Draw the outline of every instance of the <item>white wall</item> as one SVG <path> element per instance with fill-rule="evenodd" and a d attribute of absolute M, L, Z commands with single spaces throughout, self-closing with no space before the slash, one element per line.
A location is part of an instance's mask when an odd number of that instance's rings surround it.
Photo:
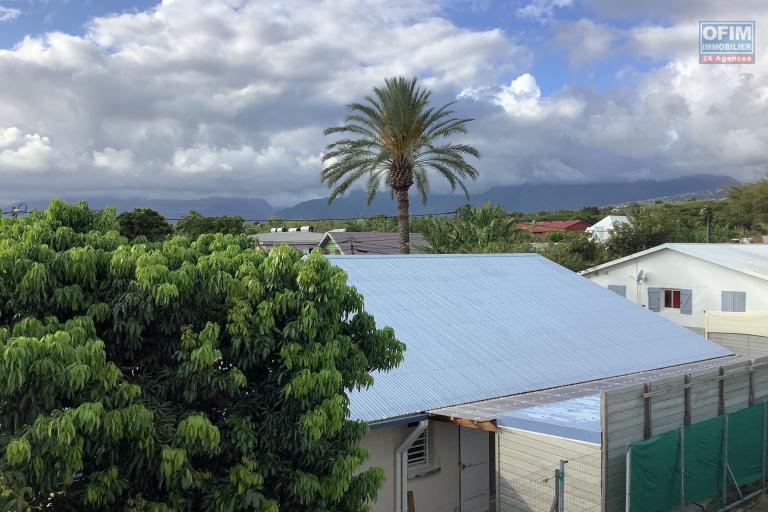
<path fill-rule="evenodd" d="M 414 493 L 414 504 L 417 512 L 460 512 L 459 439 L 459 427 L 449 423 L 430 421 L 431 437 L 430 443 L 431 460 L 438 471 L 422 476 L 409 478 L 408 487 Z M 406 437 L 410 428 L 405 425 L 371 430 L 363 439 L 361 445 L 371 452 L 371 458 L 364 467 L 378 466 L 384 469 L 387 477 L 376 502 L 371 507 L 371 512 L 392 512 L 394 508 L 394 451 Z"/>
<path fill-rule="evenodd" d="M 648 305 L 648 288 L 693 289 L 692 315 L 682 314 L 676 309 L 664 310 L 662 293 L 662 309 L 659 314 L 679 324 L 703 333 L 704 325 L 704 315 L 707 310 L 721 311 L 721 291 L 746 291 L 746 311 L 768 311 L 768 281 L 764 280 L 668 249 L 664 249 L 659 251 L 584 275 L 589 279 L 605 287 L 612 285 L 626 286 L 626 298 L 645 307 Z M 641 269 L 648 278 L 646 282 L 636 283 L 635 278 Z"/>

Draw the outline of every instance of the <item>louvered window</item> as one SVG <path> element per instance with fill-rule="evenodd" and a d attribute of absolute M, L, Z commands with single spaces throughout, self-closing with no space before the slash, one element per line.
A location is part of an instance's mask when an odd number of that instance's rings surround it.
<path fill-rule="evenodd" d="M 408 470 L 417 469 L 426 466 L 429 462 L 428 427 L 420 434 L 408 450 Z"/>

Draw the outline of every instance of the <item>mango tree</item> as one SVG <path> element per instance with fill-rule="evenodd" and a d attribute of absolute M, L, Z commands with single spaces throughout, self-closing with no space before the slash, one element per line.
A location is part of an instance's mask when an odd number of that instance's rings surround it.
<path fill-rule="evenodd" d="M 361 511 L 384 480 L 381 469 L 359 470 L 368 453 L 358 446 L 367 426 L 348 419 L 348 391 L 372 384 L 372 371 L 393 369 L 401 360 L 404 348 L 390 328 L 379 329 L 363 306 L 363 297 L 347 284 L 345 274 L 316 252 L 306 258 L 284 246 L 266 255 L 253 249 L 248 236 L 205 233 L 195 240 L 175 236 L 159 244 L 120 237 L 113 210 L 93 211 L 84 203 L 70 205 L 54 200 L 46 211 L 0 223 L 0 510 L 260 511 Z"/>

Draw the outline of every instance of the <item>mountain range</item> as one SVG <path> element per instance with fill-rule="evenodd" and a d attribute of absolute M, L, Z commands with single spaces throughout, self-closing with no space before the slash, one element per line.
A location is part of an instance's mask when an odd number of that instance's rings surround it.
<path fill-rule="evenodd" d="M 478 207 L 487 202 L 504 206 L 507 210 L 528 213 L 546 210 L 575 209 L 587 206 L 605 206 L 648 201 L 658 198 L 666 199 L 717 196 L 719 192 L 738 183 L 733 178 L 719 175 L 695 175 L 668 180 L 645 180 L 630 182 L 570 184 L 527 184 L 495 187 L 470 197 L 469 203 Z M 217 197 L 190 200 L 180 199 L 155 199 L 103 197 L 85 198 L 94 209 L 112 205 L 122 212 L 140 207 L 154 208 L 170 219 L 178 219 L 194 209 L 204 215 L 239 215 L 248 220 L 267 219 L 274 215 L 284 219 L 331 219 L 368 217 L 375 214 L 392 215 L 396 212 L 395 204 L 388 193 L 379 193 L 368 207 L 365 203 L 365 194 L 361 191 L 354 191 L 328 205 L 326 198 L 308 200 L 287 208 L 275 208 L 264 199 L 235 197 L 231 198 Z M 415 194 L 411 198 L 411 214 L 421 214 L 451 212 L 468 203 L 466 197 L 458 194 L 433 194 L 425 206 Z M 46 201 L 30 202 L 30 208 L 46 208 Z M 69 201 L 76 199 L 64 198 Z"/>

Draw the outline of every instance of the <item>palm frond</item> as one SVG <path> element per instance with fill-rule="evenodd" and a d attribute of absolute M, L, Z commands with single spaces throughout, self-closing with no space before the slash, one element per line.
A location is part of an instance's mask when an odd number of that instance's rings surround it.
<path fill-rule="evenodd" d="M 386 79 L 383 86 L 375 88 L 361 101 L 347 105 L 348 112 L 342 125 L 324 130 L 325 135 L 343 134 L 346 136 L 328 145 L 322 159 L 324 165 L 320 179 L 330 187 L 329 202 L 344 193 L 358 181 L 366 177 L 367 201 L 371 201 L 380 187 L 385 183 L 393 193 L 395 188 L 402 189 L 415 185 L 424 203 L 429 196 L 429 172 L 435 172 L 447 180 L 453 190 L 460 188 L 467 194 L 463 179 L 476 179 L 479 173 L 466 159 L 479 157 L 479 151 L 467 144 L 440 143 L 452 136 L 464 134 L 471 119 L 454 117 L 453 102 L 438 107 L 430 106 L 432 92 L 419 86 L 416 78 L 395 77 Z"/>

